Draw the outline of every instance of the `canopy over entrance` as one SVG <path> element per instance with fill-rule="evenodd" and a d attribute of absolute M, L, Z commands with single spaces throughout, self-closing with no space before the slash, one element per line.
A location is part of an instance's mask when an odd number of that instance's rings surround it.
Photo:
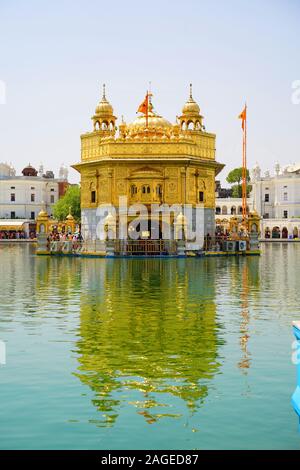
<path fill-rule="evenodd" d="M 31 223 L 34 221 L 22 220 L 17 220 L 13 219 L 13 220 L 4 219 L 0 219 L 0 231 L 6 230 L 7 231 L 18 231 L 25 230 L 25 224 Z"/>

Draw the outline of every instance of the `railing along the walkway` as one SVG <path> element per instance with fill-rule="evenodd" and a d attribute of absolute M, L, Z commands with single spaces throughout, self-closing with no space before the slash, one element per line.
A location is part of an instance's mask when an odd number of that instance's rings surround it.
<path fill-rule="evenodd" d="M 90 252 L 93 253 L 101 252 L 105 251 L 105 243 L 100 240 L 81 241 L 73 240 L 68 240 L 64 241 L 52 241 L 48 242 L 48 250 L 52 253 L 86 253 Z"/>
<path fill-rule="evenodd" d="M 115 240 L 115 253 L 120 255 L 124 254 L 129 255 L 168 255 L 177 253 L 177 246 L 176 241 L 172 240 Z"/>

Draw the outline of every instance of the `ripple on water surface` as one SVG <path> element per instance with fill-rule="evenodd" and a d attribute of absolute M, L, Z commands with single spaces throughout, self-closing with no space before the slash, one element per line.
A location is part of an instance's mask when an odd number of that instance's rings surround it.
<path fill-rule="evenodd" d="M 290 324 L 297 314 L 300 246 L 283 244 L 265 246 L 261 257 L 220 259 L 87 259 L 35 257 L 33 245 L 0 245 L 2 288 L 0 292 L 0 338 L 6 342 L 7 364 L 0 368 L 0 395 L 2 406 L 0 410 L 0 448 L 284 448 L 299 448 L 297 420 L 290 405 L 290 397 L 295 386 L 295 371 L 290 359 L 292 336 Z"/>

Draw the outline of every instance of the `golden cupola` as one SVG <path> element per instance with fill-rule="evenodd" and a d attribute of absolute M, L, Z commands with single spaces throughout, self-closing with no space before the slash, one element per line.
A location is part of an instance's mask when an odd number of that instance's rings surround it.
<path fill-rule="evenodd" d="M 95 112 L 94 116 L 92 118 L 94 127 L 94 131 L 101 131 L 106 134 L 114 134 L 116 129 L 115 122 L 117 118 L 113 113 L 113 108 L 107 99 L 106 96 L 105 84 L 103 84 L 103 95 L 101 100 L 97 106 Z"/>
<path fill-rule="evenodd" d="M 151 111 L 148 115 L 148 124 L 146 124 L 146 116 L 143 115 L 138 117 L 131 123 L 128 126 L 129 131 L 131 136 L 142 134 L 154 134 L 161 135 L 166 134 L 168 135 L 172 129 L 172 124 L 161 116 Z"/>
<path fill-rule="evenodd" d="M 162 136 L 169 137 L 172 131 L 173 126 L 168 120 L 154 112 L 152 103 L 153 102 L 149 101 L 149 108 L 148 115 L 143 114 L 137 117 L 133 122 L 128 125 L 129 136 L 138 138 L 138 136 Z"/>
<path fill-rule="evenodd" d="M 182 111 L 182 115 L 179 117 L 180 127 L 182 130 L 191 131 L 203 131 L 204 129 L 202 122 L 204 117 L 200 113 L 200 108 L 196 101 L 193 99 L 192 92 L 192 84 L 190 84 L 190 95 L 188 100 L 183 107 Z"/>

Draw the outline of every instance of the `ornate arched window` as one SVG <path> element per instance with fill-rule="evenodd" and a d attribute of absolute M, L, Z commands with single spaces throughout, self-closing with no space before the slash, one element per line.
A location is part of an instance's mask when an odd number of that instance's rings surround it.
<path fill-rule="evenodd" d="M 159 196 L 163 195 L 162 194 L 162 185 L 160 184 L 158 184 L 156 188 L 156 194 Z"/>
<path fill-rule="evenodd" d="M 133 184 L 132 186 L 131 184 L 130 191 L 131 196 L 135 196 L 133 195 L 137 194 L 137 186 Z"/>
<path fill-rule="evenodd" d="M 150 186 L 148 185 L 143 185 L 142 188 L 142 194 L 150 194 Z"/>

